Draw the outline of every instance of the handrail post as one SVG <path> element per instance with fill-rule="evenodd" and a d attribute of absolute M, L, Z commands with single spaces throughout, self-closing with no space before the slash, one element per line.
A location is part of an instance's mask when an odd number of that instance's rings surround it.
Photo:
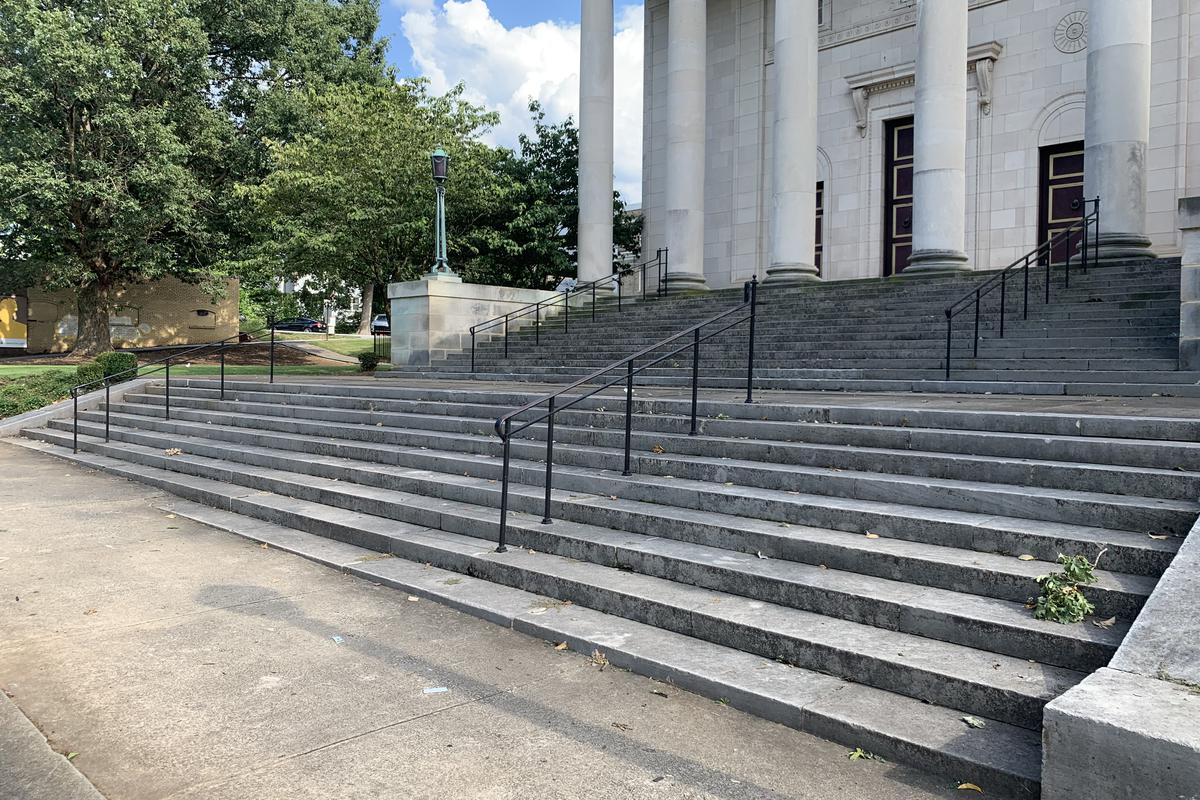
<path fill-rule="evenodd" d="M 276 331 L 274 323 L 272 321 L 270 343 L 269 366 L 269 383 L 273 384 L 274 380 L 275 360 L 276 338 Z"/>
<path fill-rule="evenodd" d="M 691 422 L 689 436 L 697 436 L 698 395 L 698 377 L 700 345 L 700 330 L 698 327 L 694 332 L 692 373 Z"/>
<path fill-rule="evenodd" d="M 1023 315 L 1023 319 L 1028 320 L 1029 290 L 1029 257 L 1026 256 L 1023 263 L 1024 285 Z"/>
<path fill-rule="evenodd" d="M 1099 238 L 1101 230 L 1101 213 L 1100 209 L 1101 203 L 1101 199 L 1099 195 L 1094 199 L 1095 215 L 1095 223 L 1096 233 L 1093 246 L 1093 261 L 1098 267 L 1099 263 Z"/>
<path fill-rule="evenodd" d="M 976 288 L 974 306 L 975 310 L 974 329 L 973 357 L 978 358 L 979 327 L 980 323 L 980 291 Z"/>
<path fill-rule="evenodd" d="M 505 421 L 503 441 L 503 455 L 501 499 L 500 524 L 497 553 L 507 553 L 506 542 L 506 528 L 508 505 L 509 477 L 510 463 L 510 447 L 511 419 Z"/>
<path fill-rule="evenodd" d="M 470 327 L 471 345 L 471 374 L 475 374 L 475 362 L 476 340 L 476 330 L 474 326 Z"/>
<path fill-rule="evenodd" d="M 564 310 L 564 334 L 569 334 L 569 311 L 570 309 L 569 292 L 564 292 L 563 296 Z"/>
<path fill-rule="evenodd" d="M 1005 333 L 1006 297 L 1006 292 L 1007 272 L 1001 273 L 1001 290 L 1000 313 L 1000 322 L 999 337 L 1004 339 Z"/>
<path fill-rule="evenodd" d="M 546 465 L 545 484 L 544 514 L 542 524 L 552 524 L 551 513 L 552 472 L 553 458 L 554 426 L 555 406 L 555 397 L 549 398 L 549 415 L 547 419 Z"/>
<path fill-rule="evenodd" d="M 223 344 L 219 351 L 220 359 L 220 400 L 225 401 L 225 377 L 226 355 L 226 349 L 227 345 Z"/>
<path fill-rule="evenodd" d="M 618 300 L 618 312 L 623 313 L 623 278 L 618 274 L 617 286 Z"/>
<path fill-rule="evenodd" d="M 72 387 L 71 392 L 73 403 L 73 453 L 78 453 L 78 387 Z"/>
<path fill-rule="evenodd" d="M 1050 301 L 1051 290 L 1052 260 L 1053 258 L 1052 247 L 1048 247 L 1046 257 L 1045 301 L 1048 305 Z"/>
<path fill-rule="evenodd" d="M 661 288 L 660 294 L 664 296 L 669 295 L 669 250 L 664 247 L 661 265 L 661 271 L 662 275 L 660 284 Z"/>
<path fill-rule="evenodd" d="M 1080 249 L 1081 259 L 1081 265 L 1085 275 L 1088 269 L 1088 259 L 1090 244 L 1089 246 L 1088 238 L 1091 216 L 1086 207 L 1087 203 L 1085 200 L 1084 211 L 1082 240 Z"/>
<path fill-rule="evenodd" d="M 750 308 L 747 368 L 746 403 L 749 404 L 753 403 L 753 388 L 755 345 L 756 316 L 757 300 L 757 290 L 758 282 L 756 276 L 748 283 Z"/>
<path fill-rule="evenodd" d="M 946 332 L 946 352 L 945 375 L 946 380 L 949 382 L 950 378 L 952 351 L 952 329 L 953 311 L 948 307 L 945 311 L 947 327 Z"/>
<path fill-rule="evenodd" d="M 596 316 L 596 283 L 592 281 L 591 290 L 591 313 L 592 321 L 595 322 Z"/>
<path fill-rule="evenodd" d="M 504 318 L 504 358 L 507 360 L 509 356 L 509 316 L 507 313 Z"/>
<path fill-rule="evenodd" d="M 535 304 L 535 347 L 540 347 L 540 301 Z"/>
<path fill-rule="evenodd" d="M 110 408 L 111 404 L 110 399 L 110 383 L 107 377 L 104 379 L 105 397 L 105 441 L 106 443 L 110 441 Z"/>
<path fill-rule="evenodd" d="M 169 356 L 165 363 L 165 419 L 169 421 L 170 419 L 170 360 Z"/>
<path fill-rule="evenodd" d="M 633 362 L 631 359 L 627 365 L 625 435 L 623 476 L 632 476 L 631 467 L 632 409 L 634 385 L 634 371 Z"/>

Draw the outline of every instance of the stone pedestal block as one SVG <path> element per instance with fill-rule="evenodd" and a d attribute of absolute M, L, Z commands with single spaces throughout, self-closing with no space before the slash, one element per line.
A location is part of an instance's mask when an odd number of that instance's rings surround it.
<path fill-rule="evenodd" d="M 1181 304 L 1179 340 L 1179 367 L 1183 370 L 1200 370 L 1200 197 L 1180 198 L 1178 209 L 1178 223 L 1183 235 L 1183 249 L 1181 261 Z"/>
<path fill-rule="evenodd" d="M 556 292 L 464 283 L 459 278 L 450 276 L 427 276 L 420 280 L 388 285 L 391 316 L 392 360 L 393 366 L 426 366 L 450 353 L 468 350 L 471 345 L 470 327 L 531 304 L 558 296 Z M 492 336 L 503 335 L 503 324 L 479 334 L 477 342 L 481 342 Z M 511 322 L 510 330 L 533 323 L 533 314 Z"/>

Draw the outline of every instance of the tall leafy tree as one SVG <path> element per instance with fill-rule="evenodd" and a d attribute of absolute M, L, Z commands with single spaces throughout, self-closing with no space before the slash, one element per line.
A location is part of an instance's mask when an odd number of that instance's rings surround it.
<path fill-rule="evenodd" d="M 475 230 L 483 208 L 490 212 L 502 201 L 503 189 L 497 185 L 496 153 L 478 140 L 497 120 L 497 116 L 465 101 L 461 86 L 442 96 L 432 94 L 425 80 L 413 80 L 387 86 L 334 86 L 306 98 L 312 115 L 310 131 L 290 142 L 270 144 L 270 171 L 261 182 L 242 185 L 239 195 L 263 225 L 264 236 L 250 252 L 242 268 L 283 271 L 294 276 L 313 276 L 331 286 L 343 283 L 361 287 L 364 304 L 360 331 L 368 332 L 375 288 L 390 281 L 414 279 L 431 266 L 433 250 L 433 194 L 429 157 L 435 147 L 443 147 L 451 156 L 451 196 L 449 225 L 458 230 Z M 469 236 L 452 238 L 451 261 L 470 258 L 479 244 Z"/>
<path fill-rule="evenodd" d="M 579 146 L 578 130 L 572 117 L 557 123 L 548 123 L 544 109 L 534 100 L 529 107 L 533 125 L 533 134 L 519 136 L 519 151 L 498 154 L 497 170 L 508 177 L 509 192 L 498 215 L 485 221 L 484 226 L 491 234 L 486 247 L 482 248 L 468 270 L 471 279 L 483 282 L 543 289 L 576 274 L 576 255 L 578 244 L 578 180 Z M 631 219 L 619 194 L 614 191 L 614 243 L 625 250 L 637 251 L 641 228 L 640 219 Z"/>
<path fill-rule="evenodd" d="M 195 281 L 222 241 L 212 224 L 215 198 L 203 175 L 214 170 L 225 143 L 225 121 L 205 100 L 210 83 L 208 37 L 187 3 L 176 0 L 78 0 L 56 4 L 41 0 L 7 0 L 0 26 L 0 274 L 39 279 L 47 288 L 75 288 L 79 304 L 78 352 L 88 354 L 110 349 L 108 321 L 112 293 L 119 285 L 171 275 Z"/>
<path fill-rule="evenodd" d="M 37 282 L 49 288 L 73 288 L 79 297 L 78 352 L 88 354 L 109 349 L 108 322 L 112 293 L 120 285 L 172 275 L 191 281 L 207 281 L 230 247 L 240 250 L 259 231 L 234 199 L 234 186 L 263 178 L 269 165 L 266 140 L 285 141 L 307 129 L 312 116 L 305 103 L 313 86 L 353 84 L 381 85 L 388 80 L 383 61 L 385 43 L 376 39 L 378 0 L 6 0 L 0 18 L 0 285 L 0 292 Z"/>

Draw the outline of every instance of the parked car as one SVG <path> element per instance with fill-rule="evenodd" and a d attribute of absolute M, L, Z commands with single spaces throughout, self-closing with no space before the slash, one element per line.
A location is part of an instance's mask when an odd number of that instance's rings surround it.
<path fill-rule="evenodd" d="M 278 331 L 317 332 L 325 332 L 327 326 L 323 322 L 309 318 L 301 317 L 278 320 L 273 327 Z"/>
<path fill-rule="evenodd" d="M 378 314 L 372 319 L 371 326 L 372 333 L 383 334 L 390 333 L 390 321 L 387 314 Z"/>

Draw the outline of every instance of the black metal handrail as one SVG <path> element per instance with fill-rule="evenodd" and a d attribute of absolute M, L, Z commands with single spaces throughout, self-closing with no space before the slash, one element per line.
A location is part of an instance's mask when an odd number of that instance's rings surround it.
<path fill-rule="evenodd" d="M 1051 277 L 1054 264 L 1053 254 L 1056 246 L 1065 243 L 1069 246 L 1073 235 L 1082 231 L 1079 253 L 1082 269 L 1086 274 L 1090 261 L 1098 261 L 1098 236 L 1093 236 L 1090 247 L 1094 252 L 1089 260 L 1089 230 L 1094 227 L 1098 234 L 1100 219 L 1100 197 L 1092 199 L 1074 200 L 1071 208 L 1082 209 L 1084 213 L 1078 221 L 1052 236 L 1046 241 L 946 307 L 944 311 L 946 318 L 946 349 L 945 376 L 948 381 L 951 375 L 953 319 L 973 305 L 974 311 L 973 358 L 978 358 L 981 300 L 999 287 L 1000 293 L 999 337 L 1004 339 L 1007 308 L 1007 286 L 1009 274 L 1018 268 L 1022 270 L 1024 281 L 1022 319 L 1028 319 L 1029 301 L 1029 273 L 1031 262 L 1044 263 L 1046 270 L 1044 303 L 1049 304 L 1051 296 Z M 1072 254 L 1068 254 L 1063 264 L 1065 288 L 1070 288 L 1070 271 Z M 1087 211 L 1087 205 L 1092 203 L 1092 211 Z"/>
<path fill-rule="evenodd" d="M 756 278 L 744 285 L 743 303 L 656 343 L 549 394 L 532 401 L 497 418 L 493 427 L 503 443 L 503 461 L 499 539 L 497 552 L 506 552 L 506 538 L 512 436 L 546 420 L 546 453 L 545 498 L 543 524 L 551 524 L 551 492 L 553 481 L 553 452 L 555 415 L 621 382 L 625 382 L 625 399 L 624 476 L 631 475 L 632 414 L 635 376 L 687 350 L 692 349 L 691 414 L 690 435 L 697 435 L 699 359 L 701 343 L 744 323 L 749 325 L 747 353 L 746 403 L 753 403 L 754 351 L 758 283 Z M 594 382 L 623 367 L 624 373 L 559 405 L 557 401 L 562 395 Z M 691 341 L 636 367 L 636 361 L 688 336 Z M 512 424 L 518 416 L 538 408 L 547 403 L 548 409 L 539 416 Z M 702 335 L 702 329 L 741 314 L 738 318 Z"/>
<path fill-rule="evenodd" d="M 667 272 L 669 265 L 669 251 L 665 247 L 656 251 L 656 257 L 640 264 L 623 268 L 609 276 L 577 286 L 553 297 L 539 301 L 470 327 L 471 345 L 471 374 L 475 372 L 477 334 L 503 326 L 504 354 L 508 358 L 510 322 L 534 314 L 535 345 L 540 345 L 540 335 L 542 311 L 562 307 L 564 315 L 564 333 L 569 333 L 570 315 L 570 299 L 575 296 L 591 293 L 591 319 L 595 322 L 597 302 L 597 287 L 616 282 L 618 314 L 623 311 L 624 293 L 623 283 L 625 278 L 641 272 L 641 296 L 644 301 L 648 296 L 646 275 L 650 267 L 654 267 L 656 271 L 655 295 L 665 295 L 669 286 Z"/>
<path fill-rule="evenodd" d="M 239 334 L 217 341 L 198 345 L 155 361 L 133 367 L 96 380 L 79 384 L 71 388 L 73 408 L 73 452 L 78 452 L 79 395 L 82 390 L 102 384 L 105 392 L 105 442 L 110 440 L 110 391 L 113 384 L 127 379 L 165 372 L 165 418 L 170 421 L 170 364 L 200 352 L 216 349 L 220 359 L 220 399 L 225 400 L 225 383 L 226 351 L 231 348 L 269 345 L 269 382 L 274 383 L 276 341 L 274 321 L 270 320 L 267 328 Z M 241 342 L 241 336 L 253 336 L 268 330 L 271 338 L 267 341 Z"/>

